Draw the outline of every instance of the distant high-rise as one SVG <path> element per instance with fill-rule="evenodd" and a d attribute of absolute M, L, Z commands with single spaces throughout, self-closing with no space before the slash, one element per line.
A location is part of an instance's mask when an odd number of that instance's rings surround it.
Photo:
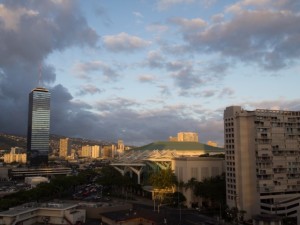
<path fill-rule="evenodd" d="M 60 139 L 60 147 L 59 156 L 62 157 L 66 157 L 71 155 L 71 142 L 69 138 L 62 138 L 64 139 Z"/>
<path fill-rule="evenodd" d="M 50 130 L 50 92 L 44 88 L 38 87 L 31 91 L 29 95 L 28 123 L 27 142 L 27 159 L 30 166 L 42 166 L 48 164 L 49 140 Z"/>
<path fill-rule="evenodd" d="M 253 111 L 243 110 L 240 106 L 232 106 L 226 108 L 224 112 L 224 139 L 226 170 L 226 194 L 227 204 L 230 208 L 235 207 L 245 212 L 244 218 L 249 219 L 258 214 L 272 214 L 283 217 L 292 217 L 297 218 L 298 222 L 293 224 L 300 224 L 300 136 L 300 111 L 289 111 L 258 109 Z"/>
<path fill-rule="evenodd" d="M 177 135 L 177 141 L 182 142 L 197 142 L 199 141 L 198 134 L 194 132 L 179 132 Z"/>

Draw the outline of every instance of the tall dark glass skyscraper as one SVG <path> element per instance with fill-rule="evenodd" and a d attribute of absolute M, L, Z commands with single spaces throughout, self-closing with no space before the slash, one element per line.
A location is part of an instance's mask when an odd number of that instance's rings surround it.
<path fill-rule="evenodd" d="M 27 140 L 27 160 L 29 165 L 33 167 L 44 166 L 48 164 L 49 141 L 50 127 L 50 93 L 47 89 L 38 87 L 31 91 L 29 95 L 28 125 Z"/>

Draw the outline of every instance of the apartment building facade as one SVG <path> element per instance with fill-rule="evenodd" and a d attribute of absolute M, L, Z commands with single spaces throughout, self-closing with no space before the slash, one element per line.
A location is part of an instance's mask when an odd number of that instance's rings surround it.
<path fill-rule="evenodd" d="M 224 143 L 226 167 L 226 195 L 228 207 L 236 207 L 240 210 L 246 211 L 245 218 L 250 219 L 254 216 L 260 214 L 272 214 L 284 217 L 294 217 L 298 219 L 298 224 L 300 224 L 300 111 L 292 111 L 270 110 L 259 109 L 252 111 L 243 110 L 240 106 L 230 106 L 225 109 L 224 114 Z"/>

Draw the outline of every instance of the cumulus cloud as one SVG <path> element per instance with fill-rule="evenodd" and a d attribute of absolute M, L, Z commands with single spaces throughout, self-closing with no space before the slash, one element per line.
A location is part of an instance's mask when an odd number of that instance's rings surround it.
<path fill-rule="evenodd" d="M 123 32 L 116 35 L 108 35 L 103 37 L 104 46 L 109 50 L 115 52 L 133 52 L 137 50 L 142 49 L 146 47 L 152 43 L 139 37 L 130 35 L 126 33 Z"/>
<path fill-rule="evenodd" d="M 196 0 L 158 0 L 157 5 L 158 9 L 161 10 L 165 10 L 174 5 L 181 4 L 189 4 L 194 2 Z"/>
<path fill-rule="evenodd" d="M 234 95 L 234 93 L 235 93 L 233 89 L 229 88 L 223 88 L 220 93 L 219 96 L 221 98 L 227 98 Z"/>
<path fill-rule="evenodd" d="M 73 70 L 77 75 L 77 77 L 88 80 L 92 79 L 91 78 L 91 73 L 95 72 L 100 71 L 102 75 L 105 79 L 107 81 L 111 81 L 116 80 L 116 79 L 119 75 L 115 69 L 111 68 L 111 66 L 101 61 L 89 61 L 91 62 L 78 63 L 74 65 Z"/>
<path fill-rule="evenodd" d="M 169 29 L 168 26 L 158 23 L 155 23 L 148 25 L 146 28 L 147 31 L 152 32 L 161 33 L 165 32 Z"/>
<path fill-rule="evenodd" d="M 94 85 L 90 84 L 86 84 L 81 86 L 80 86 L 79 90 L 77 94 L 80 95 L 85 95 L 90 94 L 92 95 L 103 92 L 104 91 L 100 89 Z"/>
<path fill-rule="evenodd" d="M 248 110 L 263 109 L 282 110 L 299 111 L 300 109 L 300 99 L 294 99 L 290 100 L 285 98 L 278 98 L 280 99 L 272 100 L 268 100 L 245 102 L 243 104 L 239 104 L 245 109 Z"/>
<path fill-rule="evenodd" d="M 217 0 L 157 0 L 157 8 L 160 10 L 166 10 L 173 6 L 180 4 L 186 4 L 199 3 L 203 6 L 207 8 L 213 5 L 216 1 Z"/>
<path fill-rule="evenodd" d="M 155 76 L 147 74 L 143 74 L 145 75 L 140 75 L 138 78 L 139 81 L 143 83 L 154 83 L 156 79 Z"/>
<path fill-rule="evenodd" d="M 184 32 L 189 31 L 187 32 L 191 32 L 195 31 L 199 32 L 199 29 L 201 29 L 206 26 L 206 22 L 200 18 L 196 18 L 190 19 L 182 18 L 176 17 L 178 18 L 174 18 L 170 19 L 171 22 L 179 26 L 183 31 Z"/>
<path fill-rule="evenodd" d="M 189 44 L 189 48 L 204 53 L 216 53 L 229 58 L 247 63 L 254 63 L 267 70 L 278 70 L 290 65 L 299 59 L 300 53 L 299 41 L 300 31 L 298 24 L 300 23 L 300 14 L 295 9 L 300 9 L 299 4 L 294 1 L 264 1 L 244 0 L 228 7 L 225 13 L 233 13 L 233 15 L 226 17 L 220 22 L 220 20 L 213 20 L 211 24 L 207 25 L 204 29 L 200 28 L 195 31 L 190 31 L 186 30 L 181 32 L 185 41 Z M 181 27 L 183 25 L 177 24 Z M 268 7 L 271 7 L 271 11 Z"/>
<path fill-rule="evenodd" d="M 145 64 L 151 68 L 160 68 L 164 67 L 164 64 L 166 59 L 165 59 L 160 51 L 152 51 L 148 52 Z"/>

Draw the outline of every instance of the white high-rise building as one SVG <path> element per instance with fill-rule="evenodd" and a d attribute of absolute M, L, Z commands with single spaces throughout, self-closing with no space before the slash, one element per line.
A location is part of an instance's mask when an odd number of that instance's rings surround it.
<path fill-rule="evenodd" d="M 298 224 L 300 224 L 300 111 L 263 110 L 259 109 L 252 111 L 243 110 L 240 106 L 232 106 L 226 108 L 224 112 L 224 142 L 226 165 L 226 193 L 227 203 L 229 207 L 236 207 L 240 210 L 245 210 L 245 219 L 251 219 L 254 215 L 261 214 L 275 214 L 284 217 L 294 217 L 298 219 Z"/>

